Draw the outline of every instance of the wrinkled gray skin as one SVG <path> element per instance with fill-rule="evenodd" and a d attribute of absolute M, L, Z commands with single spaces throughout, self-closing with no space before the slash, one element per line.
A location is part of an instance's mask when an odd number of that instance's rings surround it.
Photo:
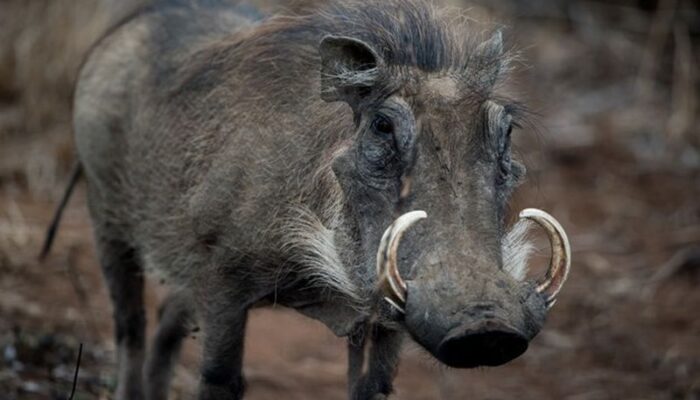
<path fill-rule="evenodd" d="M 494 94 L 506 67 L 499 33 L 489 41 L 469 33 L 470 27 L 456 22 L 453 10 L 444 14 L 421 1 L 345 2 L 305 17 L 261 19 L 223 1 L 199 1 L 197 8 L 184 1 L 160 1 L 119 26 L 95 47 L 81 71 L 75 97 L 75 130 L 78 152 L 87 180 L 90 207 L 100 259 L 114 305 L 119 364 L 117 399 L 164 399 L 182 338 L 200 321 L 204 334 L 199 399 L 238 399 L 244 392 L 242 373 L 243 340 L 248 309 L 257 305 L 273 303 L 289 306 L 324 323 L 337 334 L 349 338 L 349 398 L 378 400 L 390 394 L 404 331 L 444 363 L 456 367 L 499 365 L 521 354 L 543 323 L 546 305 L 532 284 L 514 279 L 503 265 L 504 211 L 509 194 L 525 170 L 509 158 L 509 135 L 516 108 Z M 405 316 L 390 307 L 376 290 L 375 257 L 382 233 L 402 212 L 423 209 L 430 216 L 406 233 L 399 249 L 399 268 L 409 287 Z M 144 270 L 166 279 L 175 289 L 161 310 L 161 322 L 149 356 L 145 354 L 143 295 Z"/>

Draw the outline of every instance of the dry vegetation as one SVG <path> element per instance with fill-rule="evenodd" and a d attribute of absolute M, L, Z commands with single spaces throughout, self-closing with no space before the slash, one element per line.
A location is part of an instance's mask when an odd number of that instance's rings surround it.
<path fill-rule="evenodd" d="M 474 371 L 444 370 L 409 343 L 397 382 L 399 399 L 700 399 L 700 176 L 700 70 L 700 8 L 690 0 L 542 1 L 472 1 L 471 14 L 481 19 L 507 22 L 506 38 L 523 52 L 514 89 L 539 115 L 535 124 L 519 133 L 519 151 L 529 170 L 529 179 L 517 194 L 514 206 L 536 206 L 549 210 L 569 229 L 574 251 L 573 272 L 547 325 L 525 356 L 502 368 Z M 68 395 L 78 343 L 86 343 L 76 399 L 108 398 L 114 383 L 110 309 L 94 254 L 82 189 L 70 204 L 52 258 L 43 266 L 35 261 L 42 235 L 73 159 L 70 125 L 71 86 L 83 53 L 106 26 L 140 1 L 95 0 L 4 0 L 0 5 L 0 399 L 60 399 Z M 327 399 L 344 398 L 344 344 L 316 323 L 279 309 L 255 312 L 245 360 L 251 399 Z M 177 373 L 176 398 L 187 398 L 196 384 L 197 340 L 191 340 Z M 150 304 L 156 306 L 158 294 L 150 295 Z M 273 8 L 275 1 L 264 1 L 266 7 Z"/>

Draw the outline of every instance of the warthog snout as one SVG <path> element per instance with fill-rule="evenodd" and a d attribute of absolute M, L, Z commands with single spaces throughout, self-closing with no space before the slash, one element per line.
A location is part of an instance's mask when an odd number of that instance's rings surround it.
<path fill-rule="evenodd" d="M 570 264 L 570 251 L 568 239 L 562 227 L 551 215 L 536 209 L 527 209 L 520 213 L 521 218 L 532 220 L 544 228 L 548 234 L 552 248 L 552 256 L 546 276 L 539 282 L 529 282 L 517 279 L 500 268 L 485 269 L 483 273 L 472 273 L 468 275 L 456 271 L 467 271 L 467 267 L 450 269 L 438 266 L 424 273 L 420 269 L 428 270 L 429 266 L 417 265 L 418 272 L 407 282 L 401 277 L 397 260 L 398 247 L 404 233 L 415 223 L 428 216 L 423 211 L 415 211 L 402 215 L 387 229 L 381 240 L 377 257 L 378 283 L 385 300 L 403 315 L 406 328 L 413 338 L 446 365 L 457 368 L 469 368 L 481 366 L 498 366 L 518 357 L 526 351 L 529 341 L 540 331 L 547 310 L 555 303 L 557 294 L 566 280 Z"/>
<path fill-rule="evenodd" d="M 481 366 L 497 366 L 505 363 L 519 356 L 527 350 L 529 339 L 516 329 L 510 326 L 505 322 L 494 319 L 488 319 L 481 321 L 468 323 L 453 329 L 440 344 L 437 349 L 436 356 L 440 361 L 451 367 L 458 368 L 471 368 Z"/>

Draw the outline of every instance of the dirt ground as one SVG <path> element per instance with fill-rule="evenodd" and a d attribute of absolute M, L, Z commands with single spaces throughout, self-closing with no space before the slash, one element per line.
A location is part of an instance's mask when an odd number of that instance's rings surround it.
<path fill-rule="evenodd" d="M 537 114 L 517 134 L 517 152 L 528 168 L 528 177 L 513 199 L 512 210 L 533 206 L 549 211 L 567 228 L 573 248 L 573 270 L 544 328 L 523 356 L 503 367 L 463 371 L 444 368 L 412 342 L 406 344 L 396 385 L 396 399 L 680 399 L 700 399 L 700 122 L 699 117 L 700 8 L 691 1 L 498 1 L 469 2 L 470 16 L 503 24 L 508 44 L 520 50 L 511 91 Z M 82 184 L 68 207 L 51 257 L 42 266 L 36 260 L 42 237 L 67 178 L 73 156 L 70 128 L 70 91 L 80 55 L 116 11 L 109 3 L 83 0 L 27 1 L 9 0 L 0 4 L 0 399 L 65 399 L 70 392 L 79 343 L 85 344 L 75 399 L 110 399 L 115 383 L 110 303 L 96 262 Z M 245 363 L 249 399 L 342 399 L 346 396 L 345 343 L 322 326 L 287 309 L 256 309 L 248 329 Z M 188 399 L 196 391 L 199 338 L 189 339 L 174 382 L 173 399 Z M 150 320 L 167 289 L 152 281 L 148 286 Z M 532 263 L 546 263 L 545 239 L 539 238 L 544 250 Z"/>

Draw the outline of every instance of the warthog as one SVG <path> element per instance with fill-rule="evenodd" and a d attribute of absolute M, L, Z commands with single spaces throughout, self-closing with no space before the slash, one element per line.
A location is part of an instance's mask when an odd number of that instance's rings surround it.
<path fill-rule="evenodd" d="M 562 227 L 545 212 L 529 209 L 521 213 L 522 220 L 508 232 L 504 224 L 507 201 L 525 169 L 511 157 L 510 136 L 523 112 L 520 106 L 497 93 L 508 67 L 500 32 L 480 39 L 467 19 L 420 0 L 339 1 L 302 15 L 261 18 L 225 1 L 159 1 L 119 25 L 92 50 L 80 73 L 75 96 L 75 136 L 81 167 L 87 181 L 88 198 L 99 255 L 113 303 L 119 366 L 117 399 L 166 399 L 172 364 L 192 324 L 202 322 L 203 352 L 199 399 L 239 399 L 245 391 L 241 368 L 247 312 L 256 305 L 272 303 L 290 307 L 326 324 L 336 335 L 348 337 L 350 399 L 383 399 L 391 393 L 400 347 L 405 332 L 442 363 L 459 368 L 500 365 L 521 355 L 543 324 L 547 310 L 565 280 L 569 267 L 569 245 Z M 156 274 L 176 288 L 161 308 L 161 320 L 149 356 L 145 355 L 143 288 L 145 271 Z M 524 279 L 529 245 L 523 238 L 528 218 L 545 227 L 552 243 L 552 261 L 546 276 L 538 283 Z"/>

